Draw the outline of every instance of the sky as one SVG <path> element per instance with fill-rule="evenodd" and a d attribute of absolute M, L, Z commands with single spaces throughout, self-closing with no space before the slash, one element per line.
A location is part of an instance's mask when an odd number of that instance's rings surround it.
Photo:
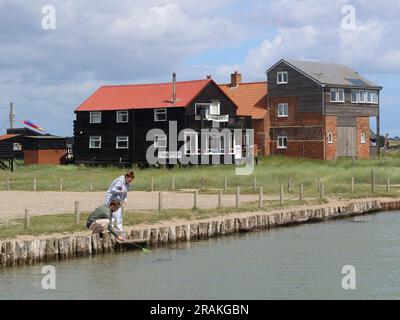
<path fill-rule="evenodd" d="M 208 1 L 188 0 L 28 0 L 0 0 L 0 135 L 8 126 L 9 102 L 14 102 L 17 126 L 25 119 L 30 119 L 53 134 L 71 136 L 73 131 L 74 110 L 101 85 L 161 82 L 171 81 L 173 71 L 177 73 L 178 81 L 200 79 L 210 75 L 219 83 L 229 83 L 231 72 L 240 71 L 245 82 L 266 80 L 265 71 L 282 58 L 311 60 L 341 63 L 348 65 L 370 80 L 384 87 L 381 95 L 382 133 L 400 137 L 399 117 L 400 91 L 400 0 L 219 0 Z M 55 11 L 47 11 L 50 5 Z"/>

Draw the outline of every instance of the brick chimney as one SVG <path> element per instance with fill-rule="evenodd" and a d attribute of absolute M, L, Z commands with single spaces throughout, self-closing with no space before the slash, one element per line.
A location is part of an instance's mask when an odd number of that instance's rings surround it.
<path fill-rule="evenodd" d="M 234 87 L 238 86 L 241 83 L 242 79 L 242 74 L 237 72 L 236 70 L 235 73 L 231 74 L 231 86 Z"/>

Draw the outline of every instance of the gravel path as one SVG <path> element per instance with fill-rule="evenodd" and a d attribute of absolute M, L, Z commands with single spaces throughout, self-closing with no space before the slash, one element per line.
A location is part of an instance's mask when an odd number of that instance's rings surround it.
<path fill-rule="evenodd" d="M 75 201 L 80 201 L 80 212 L 90 212 L 103 203 L 104 196 L 104 192 L 38 192 L 16 191 L 4 191 L 0 193 L 0 221 L 24 217 L 25 209 L 29 209 L 31 216 L 67 213 L 74 213 Z M 158 210 L 158 192 L 130 192 L 128 198 L 128 210 Z M 191 209 L 193 206 L 194 199 L 193 193 L 175 192 L 163 192 L 163 207 L 166 209 Z M 218 201 L 217 195 L 199 194 L 198 201 L 198 207 L 202 209 L 209 209 L 217 207 Z M 223 195 L 223 206 L 235 206 L 235 195 Z M 241 195 L 241 202 L 258 201 L 258 195 Z"/>

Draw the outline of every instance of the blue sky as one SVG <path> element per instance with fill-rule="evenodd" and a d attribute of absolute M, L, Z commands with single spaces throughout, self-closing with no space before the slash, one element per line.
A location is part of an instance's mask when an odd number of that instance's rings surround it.
<path fill-rule="evenodd" d="M 104 84 L 133 83 L 170 81 L 172 72 L 177 72 L 179 81 L 204 78 L 210 73 L 217 82 L 226 83 L 234 70 L 242 72 L 244 81 L 265 80 L 265 70 L 282 58 L 316 60 L 342 63 L 350 66 L 374 82 L 384 86 L 381 99 L 382 115 L 382 132 L 400 136 L 400 129 L 398 125 L 400 98 L 399 94 L 400 74 L 400 34 L 394 31 L 400 28 L 400 2 L 396 0 L 371 1 L 367 0 L 218 0 L 207 2 L 195 0 L 99 0 L 0 0 L 0 133 L 4 132 L 8 118 L 8 103 L 14 101 L 17 121 L 27 118 L 39 124 L 51 133 L 61 135 L 72 135 L 74 109 L 98 87 Z M 56 11 L 56 30 L 44 30 L 41 25 L 43 17 L 42 11 L 43 5 L 53 5 Z M 348 23 L 354 23 L 348 28 Z"/>

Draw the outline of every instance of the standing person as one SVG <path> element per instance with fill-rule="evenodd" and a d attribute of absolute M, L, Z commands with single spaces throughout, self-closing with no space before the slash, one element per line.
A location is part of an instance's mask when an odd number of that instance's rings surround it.
<path fill-rule="evenodd" d="M 118 199 L 123 205 L 127 206 L 127 198 L 130 186 L 135 177 L 134 173 L 131 171 L 124 176 L 122 176 L 114 180 L 107 191 L 105 198 L 105 204 L 108 205 L 111 199 Z M 122 208 L 120 208 L 115 212 L 113 214 L 113 218 L 111 222 L 112 226 L 117 222 L 117 228 L 119 231 L 123 231 L 123 225 Z"/>
<path fill-rule="evenodd" d="M 87 228 L 95 233 L 99 234 L 102 239 L 103 232 L 107 230 L 113 235 L 120 241 L 124 241 L 123 237 L 119 235 L 117 231 L 115 231 L 111 223 L 113 213 L 120 209 L 121 203 L 116 199 L 110 199 L 110 203 L 107 205 L 104 204 L 96 209 L 96 210 L 89 215 L 87 222 Z"/>

